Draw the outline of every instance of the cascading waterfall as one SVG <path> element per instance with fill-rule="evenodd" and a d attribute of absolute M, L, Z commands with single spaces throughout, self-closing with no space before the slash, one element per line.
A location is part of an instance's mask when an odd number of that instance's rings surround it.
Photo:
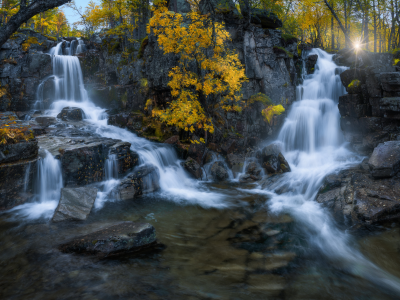
<path fill-rule="evenodd" d="M 277 213 L 289 213 L 296 221 L 300 222 L 311 243 L 315 246 L 338 266 L 356 275 L 361 276 L 384 287 L 400 290 L 400 285 L 397 279 L 379 268 L 369 261 L 356 249 L 350 246 L 351 237 L 346 233 L 339 230 L 332 220 L 330 215 L 314 200 L 325 176 L 329 174 L 346 168 L 355 163 L 359 163 L 360 159 L 345 148 L 339 124 L 340 116 L 337 106 L 338 97 L 346 93 L 338 74 L 345 69 L 333 63 L 332 56 L 319 49 L 313 49 L 309 54 L 318 54 L 318 59 L 314 75 L 306 77 L 303 84 L 299 89 L 302 93 L 298 102 L 294 103 L 278 137 L 278 141 L 282 143 L 284 148 L 284 155 L 290 164 L 292 171 L 284 175 L 280 180 L 277 188 L 287 186 L 291 192 L 279 195 L 270 191 L 254 190 L 253 193 L 263 193 L 269 195 L 271 199 L 267 202 L 271 211 Z"/>
<path fill-rule="evenodd" d="M 105 174 L 104 176 L 105 180 L 109 180 L 118 178 L 118 162 L 117 155 L 115 154 L 109 154 L 109 155 L 105 162 L 104 172 Z"/>
<path fill-rule="evenodd" d="M 78 45 L 76 49 L 76 53 L 74 54 L 79 54 L 84 52 L 86 51 L 86 47 L 83 40 L 79 39 L 78 41 Z"/>

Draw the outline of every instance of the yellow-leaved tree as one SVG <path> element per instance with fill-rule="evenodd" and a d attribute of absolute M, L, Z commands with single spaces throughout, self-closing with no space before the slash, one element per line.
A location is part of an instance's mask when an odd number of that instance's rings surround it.
<path fill-rule="evenodd" d="M 212 120 L 212 111 L 220 109 L 227 111 L 242 111 L 242 99 L 241 88 L 243 83 L 247 80 L 244 67 L 240 61 L 237 53 L 229 49 L 228 44 L 231 38 L 223 23 L 215 21 L 207 15 L 203 15 L 199 12 L 192 11 L 184 15 L 170 11 L 166 8 L 165 3 L 160 3 L 153 8 L 154 15 L 150 20 L 148 27 L 148 33 L 152 32 L 157 38 L 158 44 L 165 54 L 172 53 L 179 55 L 178 64 L 169 72 L 170 80 L 169 85 L 173 99 L 166 108 L 153 109 L 152 114 L 161 121 L 169 125 L 192 132 L 197 128 L 202 129 L 206 132 L 214 133 L 214 126 Z"/>

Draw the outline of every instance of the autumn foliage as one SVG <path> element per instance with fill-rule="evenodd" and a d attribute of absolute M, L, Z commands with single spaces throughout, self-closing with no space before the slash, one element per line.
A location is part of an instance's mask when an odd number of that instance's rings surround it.
<path fill-rule="evenodd" d="M 169 73 L 171 79 L 168 84 L 171 89 L 173 100 L 166 109 L 152 109 L 153 116 L 170 125 L 192 132 L 197 128 L 213 133 L 215 128 L 210 117 L 204 109 L 211 105 L 213 109 L 222 109 L 226 111 L 241 111 L 242 103 L 241 86 L 247 80 L 244 67 L 240 61 L 237 54 L 228 48 L 228 43 L 231 39 L 222 22 L 214 22 L 207 16 L 195 11 L 187 13 L 185 17 L 181 14 L 168 11 L 164 5 L 158 5 L 154 10 L 154 16 L 150 20 L 148 32 L 152 31 L 157 38 L 158 43 L 164 54 L 173 53 L 179 56 L 179 62 Z"/>

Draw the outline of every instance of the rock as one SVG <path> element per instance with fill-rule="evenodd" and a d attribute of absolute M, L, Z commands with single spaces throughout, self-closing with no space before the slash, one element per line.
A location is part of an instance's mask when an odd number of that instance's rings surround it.
<path fill-rule="evenodd" d="M 218 161 L 214 163 L 213 164 L 210 171 L 211 175 L 215 181 L 223 181 L 229 179 L 229 175 L 224 164 L 220 161 Z"/>
<path fill-rule="evenodd" d="M 379 100 L 379 108 L 386 118 L 400 119 L 400 97 L 386 97 Z"/>
<path fill-rule="evenodd" d="M 223 153 L 223 154 L 227 155 L 235 151 L 236 149 L 236 141 L 234 139 L 230 139 L 228 140 L 223 142 L 220 147 Z"/>
<path fill-rule="evenodd" d="M 245 174 L 241 175 L 239 179 L 240 182 L 250 182 L 260 180 L 262 177 L 262 170 L 258 163 L 254 161 L 251 161 L 247 163 L 245 171 Z"/>
<path fill-rule="evenodd" d="M 135 168 L 134 172 L 127 176 L 111 193 L 118 199 L 123 200 L 130 200 L 145 194 L 151 193 L 156 191 L 160 189 L 159 180 L 160 178 L 158 168 L 152 165 L 148 164 Z"/>
<path fill-rule="evenodd" d="M 392 93 L 393 92 L 400 92 L 400 73 L 398 72 L 388 72 L 384 73 L 380 73 L 380 79 L 383 91 Z"/>
<path fill-rule="evenodd" d="M 37 163 L 38 157 L 30 160 L 26 160 L 9 163 L 4 163 L 0 165 L 0 210 L 10 209 L 27 201 L 33 193 L 33 186 L 32 184 L 37 174 Z"/>
<path fill-rule="evenodd" d="M 85 220 L 90 212 L 92 208 L 96 198 L 97 194 L 97 188 L 83 187 L 79 188 L 61 188 L 61 197 L 52 219 L 53 222 L 57 222 L 71 220 Z"/>
<path fill-rule="evenodd" d="M 154 227 L 147 223 L 121 222 L 112 226 L 77 238 L 58 247 L 63 253 L 79 253 L 94 254 L 102 257 L 111 256 L 133 252 L 137 252 L 155 245 L 156 243 L 156 235 Z"/>
<path fill-rule="evenodd" d="M 66 187 L 80 186 L 102 181 L 103 180 L 105 163 L 110 154 L 115 154 L 118 161 L 118 174 L 123 174 L 138 164 L 138 154 L 130 150 L 130 143 L 108 138 L 94 137 L 83 137 L 45 136 L 41 136 L 37 138 L 40 147 L 47 150 L 55 157 L 61 161 L 63 180 Z M 65 131 L 55 132 L 55 134 L 75 135 L 74 131 L 69 130 L 64 133 Z M 75 134 L 79 136 L 84 133 L 80 131 Z"/>
<path fill-rule="evenodd" d="M 339 74 L 343 85 L 346 89 L 349 86 L 352 81 L 357 80 L 359 80 L 363 85 L 366 81 L 366 74 L 364 69 L 360 69 L 359 68 L 355 69 L 350 69 L 346 70 Z"/>
<path fill-rule="evenodd" d="M 367 103 L 366 105 L 358 94 L 347 94 L 340 97 L 339 98 L 339 106 L 338 104 L 339 111 L 342 116 L 347 116 L 357 118 L 365 117 L 368 113 L 367 108 L 368 108 Z"/>
<path fill-rule="evenodd" d="M 315 69 L 315 65 L 316 65 L 318 59 L 318 55 L 316 54 L 312 54 L 314 55 L 309 55 L 306 59 L 306 64 L 307 74 L 313 74 Z"/>
<path fill-rule="evenodd" d="M 173 136 L 164 141 L 164 143 L 168 144 L 173 145 L 179 142 L 179 137 L 180 136 L 176 135 L 174 136 Z"/>
<path fill-rule="evenodd" d="M 68 121 L 66 120 L 73 121 L 81 121 L 85 115 L 82 109 L 75 107 L 66 107 L 62 109 L 62 110 L 57 116 L 57 118 L 64 120 L 62 121 Z"/>
<path fill-rule="evenodd" d="M 262 28 L 274 29 L 279 28 L 283 26 L 282 21 L 273 13 L 269 11 L 262 9 L 255 8 L 251 9 L 251 22 L 255 24 L 258 24 L 262 26 Z"/>
<path fill-rule="evenodd" d="M 272 144 L 262 149 L 261 157 L 261 164 L 264 169 L 270 174 L 289 172 L 291 171 L 290 167 L 288 163 L 280 151 L 280 145 L 276 144 Z"/>
<path fill-rule="evenodd" d="M 186 161 L 185 162 L 181 162 L 181 166 L 190 174 L 196 179 L 202 179 L 202 175 L 203 173 L 201 168 L 199 164 L 193 159 L 189 157 L 188 157 Z"/>
<path fill-rule="evenodd" d="M 231 153 L 227 155 L 227 162 L 228 166 L 232 169 L 233 172 L 235 172 L 239 173 L 243 171 L 244 162 L 244 158 L 238 155 L 236 155 Z"/>
<path fill-rule="evenodd" d="M 193 159 L 201 166 L 203 165 L 203 160 L 205 155 L 206 149 L 206 148 L 205 144 L 201 143 L 199 144 L 191 144 L 188 151 L 188 157 L 190 157 Z"/>
<path fill-rule="evenodd" d="M 374 150 L 372 155 L 369 160 L 369 164 L 371 171 L 372 176 L 376 178 L 392 177 L 398 173 L 400 169 L 400 141 L 389 141 L 378 145 Z"/>
<path fill-rule="evenodd" d="M 35 120 L 38 124 L 42 126 L 46 126 L 46 127 L 50 125 L 56 124 L 57 122 L 56 118 L 52 117 L 44 116 L 38 116 L 40 117 L 36 117 Z"/>

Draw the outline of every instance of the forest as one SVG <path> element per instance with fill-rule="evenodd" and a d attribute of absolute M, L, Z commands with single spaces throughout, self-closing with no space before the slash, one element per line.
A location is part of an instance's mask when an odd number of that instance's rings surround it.
<path fill-rule="evenodd" d="M 309 43 L 314 46 L 330 50 L 336 50 L 351 46 L 346 44 L 346 34 L 352 43 L 360 44 L 363 49 L 374 52 L 386 52 L 399 47 L 400 39 L 399 35 L 400 31 L 399 0 L 331 0 L 327 1 L 315 0 L 262 0 L 260 1 L 244 1 L 252 9 L 266 9 L 276 14 L 283 23 L 282 32 L 296 37 L 302 42 Z M 88 5 L 83 8 L 77 0 L 66 4 L 73 9 L 80 18 L 79 22 L 69 23 L 61 7 L 44 11 L 25 21 L 21 28 L 30 28 L 42 33 L 56 37 L 63 36 L 79 36 L 90 37 L 93 33 L 114 34 L 134 39 L 143 37 L 143 32 L 139 33 L 140 25 L 148 22 L 152 14 L 152 8 L 156 2 L 133 0 L 103 0 L 99 1 L 90 1 Z M 0 24 L 4 24 L 19 11 L 19 0 L 1 0 L 0 5 Z M 238 10 L 247 5 L 239 1 L 234 1 Z M 190 5 L 195 8 L 199 6 L 201 1 L 191 0 Z"/>

